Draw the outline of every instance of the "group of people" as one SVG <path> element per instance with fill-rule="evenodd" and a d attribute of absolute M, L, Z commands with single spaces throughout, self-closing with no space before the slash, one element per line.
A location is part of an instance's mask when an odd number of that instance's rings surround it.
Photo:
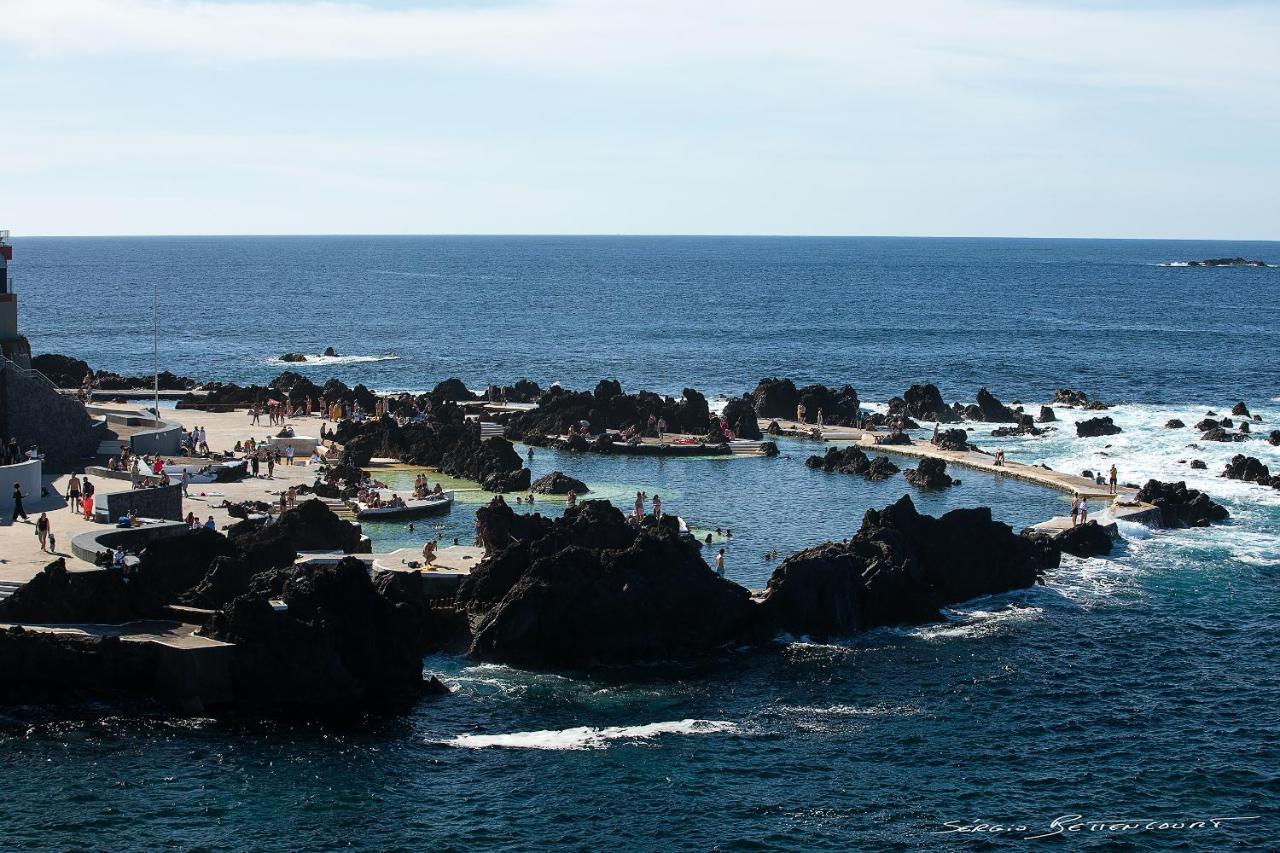
<path fill-rule="evenodd" d="M 211 514 L 202 525 L 199 519 L 194 513 L 189 511 L 185 519 L 185 523 L 192 531 L 202 527 L 211 530 L 216 530 L 217 526 L 214 518 Z"/>
<path fill-rule="evenodd" d="M 1071 514 L 1072 526 L 1082 525 L 1086 523 L 1088 518 L 1088 511 L 1087 498 L 1077 493 L 1073 495 L 1071 507 Z"/>
<path fill-rule="evenodd" d="M 84 520 L 91 520 L 93 516 L 94 504 L 94 496 L 96 488 L 86 474 L 82 479 L 73 473 L 67 484 L 67 498 L 72 512 L 83 514 Z"/>
<path fill-rule="evenodd" d="M 414 488 L 414 497 L 418 499 L 425 499 L 429 497 L 438 496 L 442 495 L 444 491 L 441 484 L 437 483 L 434 488 L 431 487 L 425 474 L 420 473 L 415 477 Z"/>
<path fill-rule="evenodd" d="M 260 419 L 265 409 L 270 425 L 283 425 L 286 419 L 295 412 L 291 411 L 287 400 L 283 402 L 273 399 L 269 399 L 263 403 L 251 405 L 249 413 L 251 424 L 257 425 L 261 423 Z M 299 406 L 296 414 L 301 414 L 302 406 Z M 310 400 L 308 400 L 306 406 L 310 410 Z"/>
<path fill-rule="evenodd" d="M 802 402 L 798 402 L 796 409 L 796 421 L 800 424 L 807 424 L 807 406 Z M 817 411 L 814 424 L 820 431 L 824 425 L 824 412 L 820 407 Z"/>
<path fill-rule="evenodd" d="M 207 440 L 207 434 L 205 430 L 202 426 L 196 426 L 184 436 L 182 444 L 188 455 L 206 457 L 210 456 L 210 449 Z"/>
<path fill-rule="evenodd" d="M 644 491 L 637 491 L 633 507 L 632 519 L 637 523 L 645 517 L 645 504 L 647 496 Z M 660 521 L 663 517 L 662 502 L 659 495 L 655 494 L 651 498 L 652 512 L 655 519 Z"/>

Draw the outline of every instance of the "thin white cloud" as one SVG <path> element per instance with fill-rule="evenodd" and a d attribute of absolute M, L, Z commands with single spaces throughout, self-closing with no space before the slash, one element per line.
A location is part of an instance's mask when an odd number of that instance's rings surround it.
<path fill-rule="evenodd" d="M 837 75 L 837 85 L 907 89 L 955 83 L 957 76 L 974 83 L 1022 81 L 1030 85 L 1054 82 L 1103 87 L 1150 87 L 1232 98 L 1260 95 L 1280 84 L 1280 66 L 1273 46 L 1280 41 L 1280 10 L 1270 4 L 1171 8 L 1085 8 L 986 0 L 900 0 L 891 4 L 834 0 L 650 0 L 609 3 L 573 0 L 476 7 L 379 8 L 348 2 L 211 2 L 207 0 L 0 0 L 0 40 L 21 46 L 36 57 L 146 53 L 217 62 L 299 60 L 325 62 L 421 59 L 523 68 L 550 73 L 675 72 L 719 66 Z"/>

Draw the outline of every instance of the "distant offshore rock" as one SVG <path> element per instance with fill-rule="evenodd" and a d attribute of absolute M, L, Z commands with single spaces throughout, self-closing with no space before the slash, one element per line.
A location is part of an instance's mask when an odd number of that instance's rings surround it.
<path fill-rule="evenodd" d="M 1251 260 L 1239 257 L 1231 258 L 1217 258 L 1165 263 L 1160 266 L 1173 267 L 1268 267 L 1267 263 L 1261 260 Z"/>
<path fill-rule="evenodd" d="M 325 357 L 338 357 L 335 349 L 331 346 L 325 348 L 322 354 Z"/>
<path fill-rule="evenodd" d="M 279 361 L 287 363 L 300 363 L 308 361 L 305 354 L 293 352 L 283 354 L 279 357 Z"/>

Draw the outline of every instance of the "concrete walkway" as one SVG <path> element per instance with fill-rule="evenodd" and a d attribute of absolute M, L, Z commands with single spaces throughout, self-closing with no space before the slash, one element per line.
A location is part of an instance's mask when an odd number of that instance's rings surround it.
<path fill-rule="evenodd" d="M 996 464 L 994 455 L 975 451 L 955 451 L 942 449 L 924 440 L 911 438 L 910 444 L 876 444 L 876 438 L 888 436 L 888 432 L 870 431 L 852 427 L 823 426 L 820 431 L 822 442 L 855 444 L 866 451 L 918 458 L 936 458 L 954 466 L 1035 483 L 1072 495 L 1077 494 L 1095 503 L 1089 508 L 1092 516 L 1107 508 L 1112 519 L 1143 522 L 1148 519 L 1156 508 L 1149 504 L 1138 503 L 1132 490 L 1122 490 L 1114 496 L 1108 488 L 1089 479 L 1040 466 L 1007 460 L 1001 465 Z M 763 432 L 776 420 L 784 434 L 803 438 L 810 437 L 818 427 L 787 420 L 760 418 L 759 422 Z M 1070 516 L 1059 516 L 1033 526 L 1048 532 L 1057 532 L 1070 527 Z M 1116 500 L 1135 504 L 1129 507 L 1112 503 Z"/>

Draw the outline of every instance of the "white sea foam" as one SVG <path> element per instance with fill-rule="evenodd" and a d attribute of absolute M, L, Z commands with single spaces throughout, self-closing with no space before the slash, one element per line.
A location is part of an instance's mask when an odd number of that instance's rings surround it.
<path fill-rule="evenodd" d="M 365 363 L 399 360 L 400 356 L 394 353 L 385 353 L 385 354 L 328 356 L 320 355 L 306 355 L 306 362 L 288 362 L 276 357 L 267 358 L 266 363 L 284 365 L 290 368 L 314 366 L 326 366 Z"/>
<path fill-rule="evenodd" d="M 811 706 L 780 706 L 776 709 L 781 712 L 795 714 L 810 714 L 824 716 L 856 716 L 860 717 L 903 716 L 911 716 L 920 713 L 920 709 L 916 707 L 907 705 L 881 705 L 859 706 L 839 704 L 825 707 Z"/>
<path fill-rule="evenodd" d="M 450 746 L 475 749 L 490 748 L 557 750 L 582 750 L 606 748 L 612 741 L 630 741 L 647 740 L 662 735 L 693 735 L 738 731 L 738 726 L 732 722 L 695 719 L 686 719 L 631 726 L 599 727 L 576 727 L 567 729 L 477 735 L 465 734 L 439 743 Z"/>

